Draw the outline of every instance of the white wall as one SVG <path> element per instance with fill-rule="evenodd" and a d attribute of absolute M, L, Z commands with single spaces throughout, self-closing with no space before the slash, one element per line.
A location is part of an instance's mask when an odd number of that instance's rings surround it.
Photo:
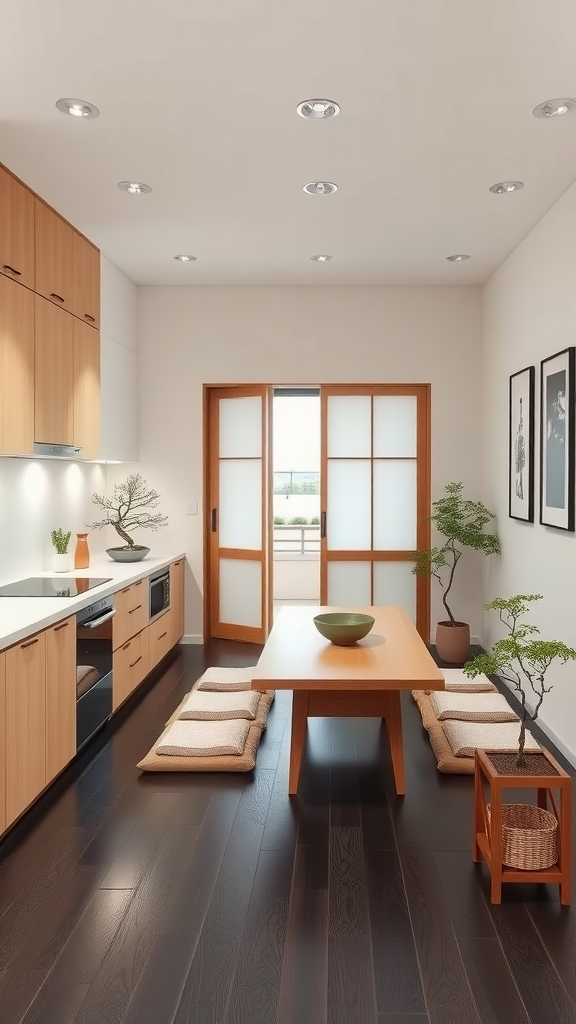
<path fill-rule="evenodd" d="M 480 357 L 480 290 L 475 288 L 328 288 L 194 288 L 146 287 L 139 289 L 140 390 L 140 470 L 163 497 L 162 510 L 170 516 L 169 528 L 163 532 L 162 543 L 186 551 L 193 575 L 187 580 L 187 634 L 199 637 L 202 631 L 202 383 L 264 382 L 274 384 L 294 384 L 395 382 L 432 383 L 432 495 L 437 497 L 449 480 L 463 480 L 471 496 L 479 497 L 480 479 L 479 389 Z M 465 554 L 470 573 L 461 572 L 455 603 L 459 616 L 470 621 L 474 635 L 479 632 L 480 568 L 473 554 Z M 199 501 L 199 516 L 184 516 L 185 501 Z M 432 618 L 442 617 L 436 599 Z"/>
<path fill-rule="evenodd" d="M 485 285 L 483 299 L 483 411 L 483 500 L 497 512 L 503 552 L 501 559 L 490 559 L 484 582 L 484 600 L 521 593 L 541 593 L 545 599 L 537 604 L 531 620 L 540 627 L 544 639 L 559 639 L 576 648 L 576 624 L 573 598 L 576 563 L 576 534 L 539 526 L 539 389 L 540 360 L 576 343 L 576 185 L 572 185 Z M 536 366 L 536 479 L 535 524 L 526 524 L 508 518 L 508 398 L 509 376 L 529 365 Z M 546 698 L 541 719 L 550 734 L 576 757 L 576 666 L 572 664 L 549 671 L 554 688 Z M 485 613 L 482 628 L 482 640 L 488 644 L 501 635 L 495 613 Z"/>
<path fill-rule="evenodd" d="M 133 461 L 138 458 L 138 377 L 137 286 L 106 258 L 102 256 L 101 267 L 101 382 L 102 417 L 101 422 L 101 453 L 103 459 Z"/>

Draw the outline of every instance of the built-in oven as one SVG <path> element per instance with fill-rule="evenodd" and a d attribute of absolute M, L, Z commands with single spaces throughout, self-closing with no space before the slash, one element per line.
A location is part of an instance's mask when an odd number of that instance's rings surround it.
<path fill-rule="evenodd" d="M 113 700 L 112 685 L 113 650 L 112 629 L 112 619 L 114 615 L 113 598 L 111 596 L 100 599 L 77 613 L 76 637 L 77 719 L 77 750 L 111 717 Z"/>
<path fill-rule="evenodd" d="M 170 571 L 168 567 L 150 576 L 149 589 L 149 615 L 151 621 L 170 607 Z"/>

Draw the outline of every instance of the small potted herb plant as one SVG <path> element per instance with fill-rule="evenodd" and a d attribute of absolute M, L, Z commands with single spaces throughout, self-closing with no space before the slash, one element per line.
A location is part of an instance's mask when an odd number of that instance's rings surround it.
<path fill-rule="evenodd" d="M 63 572 L 70 571 L 73 567 L 73 563 L 72 554 L 68 552 L 68 546 L 71 536 L 71 531 L 65 532 L 60 528 L 51 531 L 51 538 L 55 553 L 52 558 L 52 569 L 56 572 Z"/>
<path fill-rule="evenodd" d="M 157 507 L 160 500 L 158 492 L 148 486 L 141 474 L 132 474 L 123 482 L 114 486 L 112 495 L 108 497 L 94 493 L 91 500 L 106 512 L 105 518 L 89 525 L 91 529 L 100 529 L 112 525 L 125 545 L 106 549 L 109 556 L 116 561 L 139 561 L 148 554 L 150 549 L 146 546 L 136 544 L 129 532 L 135 528 L 156 530 L 168 523 L 168 516 L 148 511 Z"/>

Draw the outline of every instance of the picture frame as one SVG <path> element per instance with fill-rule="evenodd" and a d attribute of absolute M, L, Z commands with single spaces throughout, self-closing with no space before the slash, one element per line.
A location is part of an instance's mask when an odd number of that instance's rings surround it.
<path fill-rule="evenodd" d="M 541 361 L 540 421 L 540 524 L 574 532 L 575 486 L 575 347 L 571 346 Z"/>
<path fill-rule="evenodd" d="M 530 366 L 510 376 L 509 381 L 509 517 L 526 522 L 534 523 L 534 412 L 535 390 L 535 366 Z"/>

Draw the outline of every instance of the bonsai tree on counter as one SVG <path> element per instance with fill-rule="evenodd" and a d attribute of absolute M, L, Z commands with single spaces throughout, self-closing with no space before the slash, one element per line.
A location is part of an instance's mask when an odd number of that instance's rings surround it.
<path fill-rule="evenodd" d="M 415 552 L 413 574 L 434 576 L 442 590 L 442 600 L 448 619 L 438 624 L 436 644 L 440 657 L 449 662 L 462 662 L 467 658 L 469 651 L 469 628 L 467 624 L 457 620 L 453 613 L 448 600 L 454 581 L 457 566 L 463 553 L 463 548 L 469 547 L 486 555 L 500 552 L 500 543 L 496 533 L 486 531 L 486 527 L 495 517 L 482 502 L 469 500 L 463 496 L 463 483 L 453 482 L 445 485 L 445 495 L 431 504 L 434 510 L 429 518 L 439 533 L 446 538 L 442 545 Z M 447 632 L 458 628 L 463 632 L 462 643 L 455 645 L 455 636 L 449 636 Z"/>
<path fill-rule="evenodd" d="M 506 628 L 507 635 L 495 642 L 491 650 L 476 657 L 464 665 L 464 672 L 472 678 L 482 673 L 488 675 L 497 674 L 506 682 L 510 684 L 520 703 L 520 726 L 518 755 L 516 763 L 518 767 L 525 765 L 524 751 L 525 745 L 526 723 L 537 718 L 546 694 L 552 689 L 552 684 L 546 685 L 545 676 L 552 663 L 558 661 L 562 664 L 576 659 L 576 650 L 559 641 L 540 639 L 538 626 L 521 621 L 533 602 L 542 599 L 542 595 L 526 595 L 520 594 L 509 598 L 497 598 L 483 606 L 487 610 L 498 610 L 500 620 Z"/>
<path fill-rule="evenodd" d="M 112 496 L 107 497 L 93 493 L 92 500 L 95 504 L 105 511 L 106 515 L 103 519 L 89 525 L 91 529 L 100 529 L 112 525 L 125 544 L 123 547 L 107 549 L 108 553 L 114 552 L 119 553 L 124 552 L 130 557 L 143 557 L 149 549 L 141 545 L 137 545 L 128 531 L 136 529 L 148 529 L 155 530 L 167 524 L 168 517 L 159 513 L 152 513 L 151 510 L 157 507 L 160 501 L 160 496 L 156 490 L 149 488 L 141 474 L 130 474 L 124 483 L 114 485 Z"/>

